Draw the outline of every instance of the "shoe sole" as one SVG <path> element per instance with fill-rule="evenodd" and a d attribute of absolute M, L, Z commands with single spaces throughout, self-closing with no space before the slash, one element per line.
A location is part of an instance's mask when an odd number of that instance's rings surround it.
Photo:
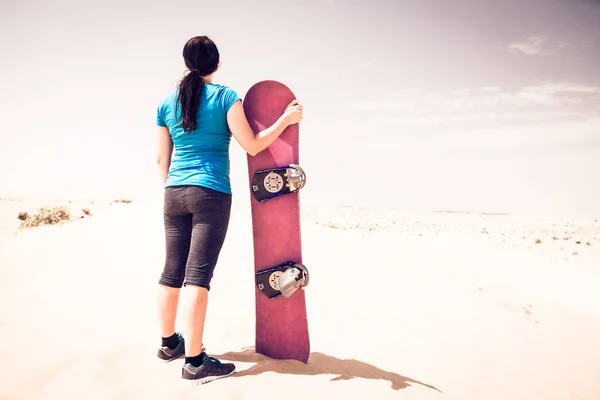
<path fill-rule="evenodd" d="M 235 368 L 233 371 L 226 375 L 217 376 L 213 376 L 197 379 L 190 379 L 182 378 L 183 383 L 186 385 L 202 385 L 221 379 L 232 376 L 233 375 L 237 372 Z"/>

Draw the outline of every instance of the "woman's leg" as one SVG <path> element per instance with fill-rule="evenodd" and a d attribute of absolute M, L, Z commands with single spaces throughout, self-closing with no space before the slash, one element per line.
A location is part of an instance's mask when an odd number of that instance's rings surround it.
<path fill-rule="evenodd" d="M 203 335 L 208 299 L 208 290 L 204 287 L 192 285 L 187 285 L 183 291 L 183 298 L 185 314 L 184 317 L 186 321 L 185 325 L 184 334 L 186 341 L 186 358 L 191 358 L 199 355 L 202 351 Z"/>
<path fill-rule="evenodd" d="M 226 376 L 234 372 L 235 368 L 232 364 L 221 364 L 212 359 L 206 367 L 208 371 L 202 370 L 201 366 L 207 358 L 206 354 L 202 351 L 203 336 L 208 299 L 208 294 L 215 267 L 227 233 L 231 208 L 231 196 L 210 189 L 196 188 L 190 191 L 195 194 L 189 197 L 195 200 L 188 203 L 189 209 L 193 214 L 192 238 L 186 272 L 184 299 L 186 306 L 187 328 L 185 332 L 186 342 L 186 364 L 192 364 L 184 367 L 184 378 L 189 379 L 205 379 Z M 203 377 L 204 372 L 209 375 Z"/>
<path fill-rule="evenodd" d="M 180 291 L 180 289 L 166 286 L 159 284 L 158 297 L 159 324 L 160 328 L 161 337 L 166 338 L 173 336 L 175 333 L 175 325 L 177 313 Z"/>
<path fill-rule="evenodd" d="M 159 283 L 159 311 L 161 331 L 163 338 L 172 335 L 175 331 L 175 322 L 180 290 L 184 282 L 186 266 L 190 245 L 192 229 L 192 215 L 172 215 L 166 214 L 164 218 L 165 222 L 166 246 L 166 256 L 164 268 Z"/>
<path fill-rule="evenodd" d="M 165 361 L 170 361 L 182 355 L 185 347 L 182 337 L 175 332 L 175 325 L 179 300 L 180 289 L 185 278 L 185 272 L 191 240 L 192 226 L 192 215 L 185 211 L 182 188 L 167 188 L 165 192 L 164 211 L 164 221 L 166 245 L 166 254 L 164 268 L 159 281 L 158 294 L 158 308 L 159 324 L 162 341 L 162 346 L 158 352 L 158 357 Z"/>

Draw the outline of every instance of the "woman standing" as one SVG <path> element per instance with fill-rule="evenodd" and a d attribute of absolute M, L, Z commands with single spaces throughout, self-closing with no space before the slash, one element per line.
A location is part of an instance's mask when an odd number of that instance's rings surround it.
<path fill-rule="evenodd" d="M 220 65 L 220 55 L 214 42 L 205 35 L 189 39 L 182 50 L 187 73 L 176 90 L 162 100 L 157 108 L 157 123 L 159 131 L 159 144 L 158 163 L 164 187 L 164 220 L 166 244 L 166 259 L 159 283 L 158 304 L 162 344 L 158 351 L 159 360 L 169 362 L 186 354 L 181 378 L 204 383 L 234 374 L 235 366 L 207 355 L 202 346 L 203 334 L 210 283 L 228 228 L 231 206 L 229 151 L 230 140 L 232 135 L 247 153 L 254 155 L 268 147 L 289 125 L 298 123 L 302 119 L 303 110 L 296 100 L 290 103 L 277 121 L 270 127 L 255 135 L 246 118 L 240 97 L 229 87 L 213 83 L 214 75 Z M 181 286 L 184 290 L 186 326 L 183 335 L 174 330 Z"/>

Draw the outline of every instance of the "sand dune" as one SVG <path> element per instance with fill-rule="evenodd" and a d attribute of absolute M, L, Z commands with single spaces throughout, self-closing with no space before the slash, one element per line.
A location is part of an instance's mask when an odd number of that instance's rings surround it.
<path fill-rule="evenodd" d="M 254 319 L 251 230 L 247 206 L 238 202 L 211 292 L 205 341 L 210 354 L 237 363 L 237 375 L 202 386 L 185 385 L 180 378 L 181 361 L 157 365 L 154 360 L 158 338 L 155 311 L 155 287 L 162 265 L 163 249 L 160 198 L 98 207 L 97 214 L 62 225 L 22 231 L 15 235 L 11 221 L 1 233 L 0 286 L 0 399 L 119 399 L 216 398 L 220 399 L 391 398 L 422 399 L 600 399 L 600 224 L 595 220 L 571 220 L 521 216 L 439 212 L 423 213 L 345 208 L 303 208 L 303 257 L 311 272 L 310 286 L 306 289 L 312 353 L 307 365 L 292 361 L 273 360 L 254 352 Z"/>

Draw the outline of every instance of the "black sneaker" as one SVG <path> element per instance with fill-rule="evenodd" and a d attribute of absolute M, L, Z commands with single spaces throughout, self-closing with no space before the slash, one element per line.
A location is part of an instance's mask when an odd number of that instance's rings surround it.
<path fill-rule="evenodd" d="M 169 362 L 179 358 L 185 354 L 185 341 L 183 337 L 180 333 L 176 333 L 179 341 L 176 347 L 172 349 L 167 346 L 161 346 L 158 351 L 157 356 L 160 362 Z"/>
<path fill-rule="evenodd" d="M 205 384 L 215 380 L 227 377 L 235 373 L 235 365 L 231 363 L 224 363 L 213 357 L 207 356 L 204 352 L 202 353 L 203 361 L 199 367 L 196 367 L 190 363 L 185 364 L 182 369 L 182 379 L 198 384 Z"/>

